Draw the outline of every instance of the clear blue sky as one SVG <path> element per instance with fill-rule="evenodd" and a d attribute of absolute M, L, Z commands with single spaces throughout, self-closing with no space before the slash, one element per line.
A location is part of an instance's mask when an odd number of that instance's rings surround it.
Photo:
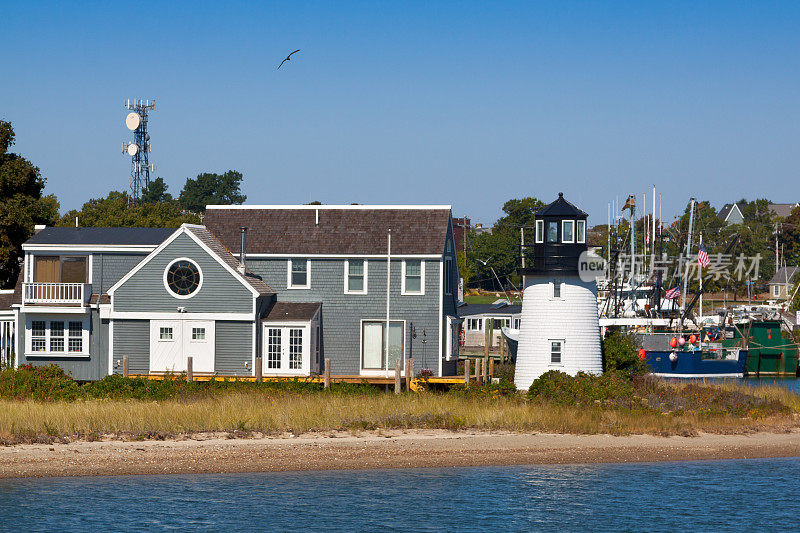
<path fill-rule="evenodd" d="M 124 98 L 156 98 L 150 125 L 156 169 L 176 195 L 187 178 L 204 171 L 241 170 L 249 203 L 446 203 L 475 221 L 494 222 L 505 199 L 531 195 L 550 201 L 560 192 L 590 213 L 590 223 L 605 223 L 607 203 L 615 196 L 647 192 L 654 182 L 664 195 L 664 219 L 671 219 L 692 194 L 719 205 L 744 197 L 768 197 L 774 201 L 800 201 L 798 162 L 800 153 L 800 2 L 462 2 L 168 3 L 33 3 L 3 0 L 0 4 L 0 117 L 14 122 L 18 151 L 39 165 L 65 210 L 129 184 L 129 158 L 120 153 L 121 141 L 132 139 L 124 123 Z M 276 72 L 280 59 L 298 47 L 302 51 Z"/>

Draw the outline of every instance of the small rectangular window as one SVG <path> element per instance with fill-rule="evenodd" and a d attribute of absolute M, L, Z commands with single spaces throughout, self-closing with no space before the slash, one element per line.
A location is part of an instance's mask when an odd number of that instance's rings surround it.
<path fill-rule="evenodd" d="M 197 328 L 193 327 L 192 330 L 192 340 L 204 340 L 206 339 L 206 335 L 205 328 L 199 327 L 201 328 Z"/>
<path fill-rule="evenodd" d="M 46 325 L 45 321 L 35 320 L 31 322 L 31 349 L 35 352 L 42 352 L 46 351 Z"/>
<path fill-rule="evenodd" d="M 79 321 L 69 321 L 69 329 L 68 348 L 69 352 L 83 352 L 83 324 Z"/>
<path fill-rule="evenodd" d="M 586 231 L 585 233 L 586 225 L 586 220 L 576 220 L 576 243 L 586 243 Z"/>
<path fill-rule="evenodd" d="M 514 329 L 520 329 L 520 319 L 514 319 Z"/>
<path fill-rule="evenodd" d="M 558 243 L 558 222 L 554 221 L 548 221 L 547 224 L 546 239 L 547 243 Z"/>
<path fill-rule="evenodd" d="M 551 364 L 562 364 L 562 359 L 563 341 L 557 340 L 550 341 L 551 345 Z"/>
<path fill-rule="evenodd" d="M 65 352 L 65 329 L 63 321 L 50 321 L 50 352 Z"/>
<path fill-rule="evenodd" d="M 553 298 L 561 298 L 561 285 L 560 281 L 554 281 L 553 284 Z"/>
<path fill-rule="evenodd" d="M 562 243 L 574 243 L 574 227 L 575 221 L 571 220 L 562 220 Z"/>
<path fill-rule="evenodd" d="M 404 263 L 403 294 L 423 294 L 423 264 L 421 260 L 407 260 Z"/>
<path fill-rule="evenodd" d="M 452 275 L 452 260 L 450 257 L 446 257 L 444 264 L 444 292 L 448 295 L 452 295 L 453 291 L 452 286 L 453 282 Z"/>
<path fill-rule="evenodd" d="M 544 243 L 544 220 L 535 220 L 535 243 Z"/>
<path fill-rule="evenodd" d="M 307 259 L 291 259 L 289 263 L 290 264 L 289 281 L 289 288 L 309 288 L 308 261 Z"/>
<path fill-rule="evenodd" d="M 346 292 L 351 293 L 362 294 L 366 293 L 366 266 L 364 260 L 350 260 L 346 262 Z"/>
<path fill-rule="evenodd" d="M 171 327 L 160 327 L 159 334 L 159 340 L 172 340 L 173 338 L 173 328 Z"/>

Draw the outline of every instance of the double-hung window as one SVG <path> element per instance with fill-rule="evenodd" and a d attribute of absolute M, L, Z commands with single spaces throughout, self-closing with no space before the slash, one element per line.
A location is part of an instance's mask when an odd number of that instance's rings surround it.
<path fill-rule="evenodd" d="M 467 331 L 480 331 L 483 329 L 482 318 L 467 318 Z"/>
<path fill-rule="evenodd" d="M 367 294 L 367 262 L 361 259 L 355 260 L 352 259 L 345 261 L 345 294 Z"/>
<path fill-rule="evenodd" d="M 553 365 L 559 365 L 563 364 L 563 350 L 564 340 L 550 340 L 550 363 Z"/>
<path fill-rule="evenodd" d="M 287 286 L 291 289 L 306 289 L 310 288 L 309 259 L 297 259 L 293 258 L 288 261 L 288 281 Z"/>
<path fill-rule="evenodd" d="M 405 295 L 418 294 L 424 294 L 424 267 L 425 263 L 421 260 L 405 260 L 402 264 L 402 289 L 401 293 Z"/>
<path fill-rule="evenodd" d="M 28 329 L 29 333 L 26 352 L 31 355 L 88 355 L 88 323 L 84 320 L 46 319 L 36 319 L 28 321 Z"/>

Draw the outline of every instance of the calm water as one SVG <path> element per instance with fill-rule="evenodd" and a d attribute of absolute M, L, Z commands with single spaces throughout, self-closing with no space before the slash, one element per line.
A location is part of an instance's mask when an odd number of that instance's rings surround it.
<path fill-rule="evenodd" d="M 531 531 L 535 530 L 582 531 L 676 531 L 690 528 L 694 531 L 737 531 L 748 530 L 797 531 L 800 517 L 797 490 L 800 485 L 800 458 L 784 459 L 689 462 L 616 465 L 586 465 L 284 473 L 0 480 L 0 529 L 16 531 L 66 530 L 279 530 L 371 531 L 381 529 L 424 531 Z"/>

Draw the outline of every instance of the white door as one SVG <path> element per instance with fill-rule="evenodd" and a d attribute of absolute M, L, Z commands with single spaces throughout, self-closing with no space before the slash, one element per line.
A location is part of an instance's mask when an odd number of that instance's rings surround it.
<path fill-rule="evenodd" d="M 185 372 L 187 368 L 187 359 L 190 355 L 193 359 L 193 372 L 212 373 L 214 369 L 215 321 L 179 320 L 152 320 L 150 324 L 150 372 Z"/>
<path fill-rule="evenodd" d="M 279 325 L 265 325 L 264 335 L 263 366 L 263 374 L 285 374 L 308 375 L 310 371 L 310 359 L 309 326 L 303 326 L 291 327 Z"/>

